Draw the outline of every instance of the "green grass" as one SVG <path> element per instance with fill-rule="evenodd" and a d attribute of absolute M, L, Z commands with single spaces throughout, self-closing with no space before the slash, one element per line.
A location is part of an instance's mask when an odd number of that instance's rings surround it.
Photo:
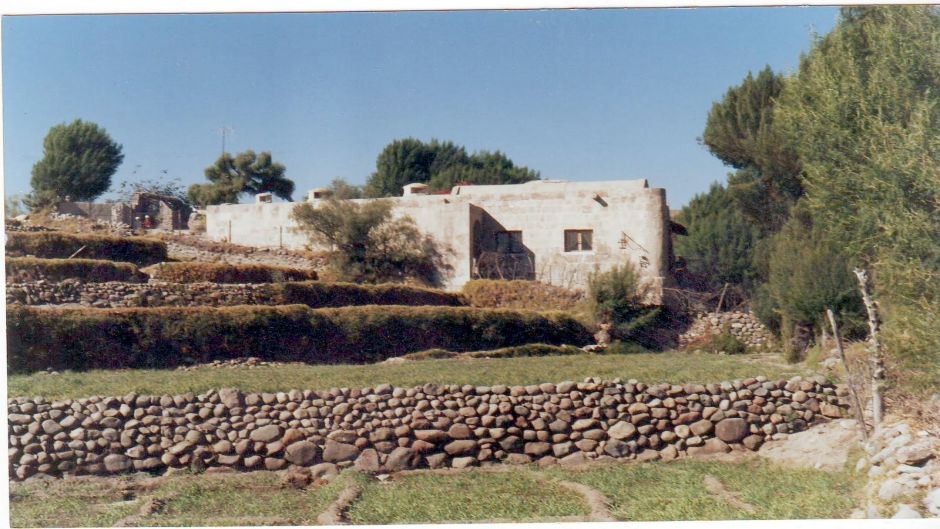
<path fill-rule="evenodd" d="M 69 527 L 110 526 L 128 516 L 138 514 L 142 505 L 152 499 L 164 500 L 166 506 L 157 513 L 139 517 L 135 525 L 142 526 L 307 525 L 316 523 L 316 518 L 336 497 L 350 479 L 344 475 L 324 486 L 300 490 L 283 486 L 277 473 L 254 472 L 245 474 L 207 475 L 181 474 L 165 478 L 156 488 L 135 489 L 133 478 L 101 478 L 20 483 L 11 483 L 11 524 L 15 527 Z M 122 491 L 126 486 L 134 493 L 125 501 Z"/>
<path fill-rule="evenodd" d="M 427 360 L 390 364 L 313 366 L 292 365 L 254 368 L 206 368 L 187 371 L 169 370 L 94 370 L 83 372 L 63 372 L 57 375 L 41 373 L 8 376 L 8 396 L 42 396 L 53 399 L 82 397 L 95 395 L 156 394 L 200 393 L 214 388 L 233 387 L 248 391 L 277 391 L 293 389 L 327 389 L 333 387 L 369 387 L 384 383 L 407 387 L 429 383 L 487 385 L 502 384 L 517 385 L 568 380 L 580 381 L 587 377 L 635 379 L 650 383 L 713 382 L 762 375 L 772 378 L 786 378 L 807 372 L 801 366 L 784 364 L 778 355 L 751 355 L 725 356 L 677 352 L 617 356 L 591 355 L 489 359 Z"/>
<path fill-rule="evenodd" d="M 364 488 L 362 496 L 349 508 L 348 517 L 355 524 L 437 523 L 494 520 L 529 521 L 551 517 L 588 515 L 589 510 L 581 498 L 553 483 L 539 483 L 526 473 L 508 472 L 493 473 L 474 472 L 454 475 L 441 475 L 415 474 L 399 477 L 386 483 L 371 482 Z"/>
<path fill-rule="evenodd" d="M 109 527 L 119 520 L 138 511 L 139 503 L 123 501 L 120 484 L 117 480 L 55 480 L 24 483 L 10 482 L 10 522 L 12 527 L 65 527 L 84 526 Z"/>
<path fill-rule="evenodd" d="M 753 460 L 739 463 L 693 460 L 682 460 L 669 463 L 618 464 L 577 472 L 559 469 L 548 471 L 553 477 L 578 482 L 597 489 L 611 501 L 611 511 L 618 519 L 632 521 L 843 518 L 858 504 L 861 483 L 847 471 L 828 473 L 823 471 L 782 468 L 763 461 Z M 710 492 L 703 484 L 706 475 L 712 476 L 722 483 L 726 491 L 755 508 L 753 514 Z"/>

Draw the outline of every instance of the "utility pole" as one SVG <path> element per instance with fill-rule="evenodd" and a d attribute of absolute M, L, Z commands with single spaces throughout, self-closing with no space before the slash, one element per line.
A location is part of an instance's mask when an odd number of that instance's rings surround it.
<path fill-rule="evenodd" d="M 226 151 L 225 152 L 225 147 L 226 135 L 234 132 L 233 128 L 223 126 L 216 130 L 221 134 L 221 154 L 224 155 Z"/>

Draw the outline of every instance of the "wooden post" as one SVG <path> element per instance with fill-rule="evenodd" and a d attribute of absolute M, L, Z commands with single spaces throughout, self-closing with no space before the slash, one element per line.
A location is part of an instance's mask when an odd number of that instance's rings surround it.
<path fill-rule="evenodd" d="M 231 220 L 229 220 L 228 223 L 228 240 L 227 242 L 231 244 L 232 242 L 232 231 Z"/>
<path fill-rule="evenodd" d="M 716 313 L 720 312 L 724 297 L 727 289 L 729 285 L 729 283 L 725 283 L 720 295 L 720 297 L 715 311 Z"/>
<path fill-rule="evenodd" d="M 74 258 L 75 257 L 87 248 L 84 245 L 81 247 L 69 256 L 68 259 Z"/>
<path fill-rule="evenodd" d="M 833 333 L 836 343 L 838 352 L 846 374 L 846 382 L 853 399 L 856 412 L 856 417 L 863 440 L 868 441 L 868 434 L 866 425 L 864 421 L 864 412 L 861 401 L 857 392 L 856 385 L 846 360 L 842 339 L 837 325 L 833 311 L 827 308 L 827 314 Z"/>
<path fill-rule="evenodd" d="M 858 279 L 862 297 L 867 313 L 870 331 L 869 342 L 869 348 L 871 355 L 871 385 L 874 428 L 876 432 L 880 429 L 883 416 L 883 405 L 882 394 L 885 376 L 885 371 L 879 334 L 880 324 L 877 313 L 877 307 L 871 296 L 868 273 L 865 269 L 854 268 L 854 272 Z"/>

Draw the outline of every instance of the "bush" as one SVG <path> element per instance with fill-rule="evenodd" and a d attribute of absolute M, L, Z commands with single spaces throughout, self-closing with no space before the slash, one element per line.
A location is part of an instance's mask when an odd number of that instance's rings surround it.
<path fill-rule="evenodd" d="M 264 283 L 315 280 L 319 277 L 316 272 L 287 267 L 260 265 L 238 265 L 214 263 L 188 262 L 160 263 L 142 270 L 156 280 L 177 283 L 194 283 L 201 282 L 224 283 Z"/>
<path fill-rule="evenodd" d="M 723 353 L 733 355 L 747 353 L 747 347 L 742 341 L 726 330 L 719 334 L 712 335 L 703 347 L 707 351 L 715 353 Z"/>
<path fill-rule="evenodd" d="M 639 344 L 634 342 L 617 340 L 610 343 L 606 348 L 602 350 L 600 354 L 613 355 L 638 354 L 649 353 L 650 350 Z"/>
<path fill-rule="evenodd" d="M 437 348 L 453 351 L 478 351 L 538 342 L 581 345 L 591 342 L 590 331 L 566 314 L 451 307 L 370 306 L 318 309 L 297 305 L 273 307 L 244 306 L 220 308 L 49 309 L 11 308 L 8 312 L 8 366 L 11 373 L 28 372 L 47 368 L 62 369 L 166 368 L 191 363 L 250 356 L 279 361 L 303 361 L 311 364 L 370 363 L 416 351 Z"/>
<path fill-rule="evenodd" d="M 476 351 L 460 353 L 437 348 L 404 355 L 404 359 L 415 360 L 447 359 L 462 358 L 509 358 L 574 355 L 585 354 L 581 348 L 568 345 L 555 346 L 542 343 L 534 343 L 491 350 Z"/>
<path fill-rule="evenodd" d="M 167 260 L 167 250 L 164 242 L 148 238 L 69 234 L 58 232 L 12 232 L 7 234 L 6 250 L 8 256 L 15 257 L 31 256 L 41 258 L 67 258 L 83 247 L 85 248 L 77 257 L 88 259 L 98 259 L 132 263 L 139 266 L 145 266 Z"/>
<path fill-rule="evenodd" d="M 58 281 L 74 278 L 93 283 L 114 281 L 129 282 L 147 282 L 147 275 L 139 271 L 134 264 L 102 260 L 84 259 L 45 259 L 26 257 L 7 257 L 6 262 L 6 272 L 7 280 L 13 282 L 21 282 L 41 280 Z"/>
<path fill-rule="evenodd" d="M 429 286 L 439 286 L 452 268 L 446 264 L 444 252 L 432 238 L 420 232 L 411 217 L 393 218 L 391 203 L 382 200 L 360 203 L 347 200 L 328 199 L 316 207 L 309 203 L 298 204 L 291 212 L 291 217 L 314 244 L 336 249 L 330 254 L 330 263 L 339 274 L 340 279 L 360 283 L 402 282 L 415 279 Z"/>
<path fill-rule="evenodd" d="M 391 284 L 369 285 L 360 285 L 348 283 L 290 282 L 272 285 L 271 289 L 275 289 L 278 304 L 301 304 L 313 307 L 337 307 L 361 305 L 456 306 L 465 306 L 464 299 L 458 294 L 432 289 Z"/>
<path fill-rule="evenodd" d="M 509 281 L 499 280 L 472 280 L 465 284 L 462 292 L 471 306 L 490 308 L 504 308 L 534 310 L 558 310 L 569 311 L 576 310 L 583 300 L 583 294 L 556 286 L 550 285 L 536 281 L 514 280 Z"/>

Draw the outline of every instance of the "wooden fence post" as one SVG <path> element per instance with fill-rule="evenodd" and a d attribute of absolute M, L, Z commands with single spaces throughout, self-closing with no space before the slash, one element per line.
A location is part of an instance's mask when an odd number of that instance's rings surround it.
<path fill-rule="evenodd" d="M 846 374 L 846 382 L 854 401 L 854 407 L 856 411 L 856 417 L 863 440 L 867 441 L 868 437 L 867 428 L 864 419 L 864 412 L 861 401 L 858 394 L 855 381 L 854 381 L 846 359 L 842 340 L 835 318 L 833 311 L 827 308 L 827 315 L 830 322 L 837 346 L 837 349 Z"/>

